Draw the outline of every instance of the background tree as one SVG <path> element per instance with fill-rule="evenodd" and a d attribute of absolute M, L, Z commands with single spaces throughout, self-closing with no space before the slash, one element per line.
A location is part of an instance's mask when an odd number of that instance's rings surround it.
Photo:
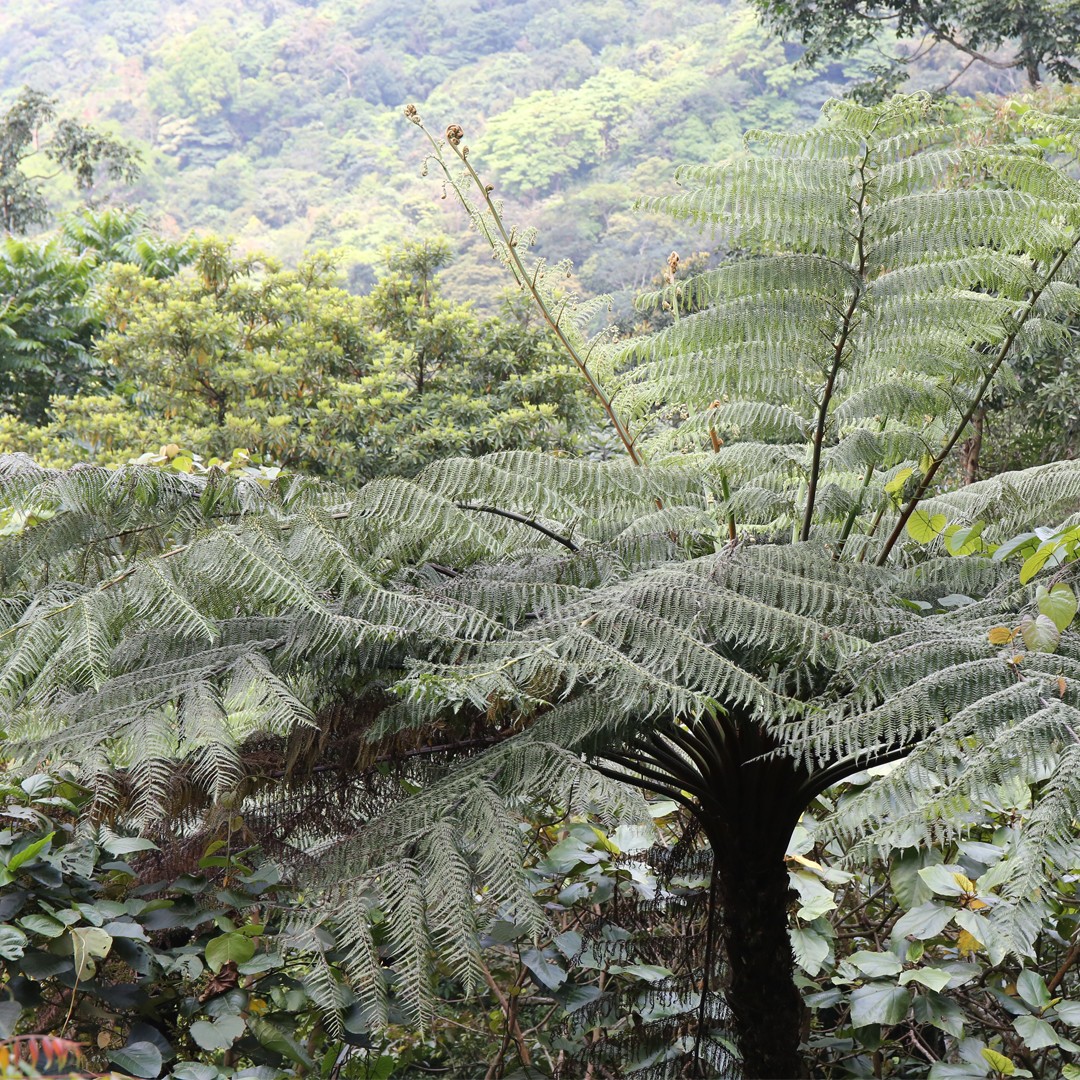
<path fill-rule="evenodd" d="M 122 141 L 67 118 L 57 119 L 57 98 L 25 86 L 14 102 L 0 118 L 0 225 L 8 234 L 25 232 L 33 226 L 45 223 L 49 218 L 48 202 L 43 190 L 44 182 L 62 174 L 68 174 L 82 193 L 92 190 L 97 175 L 103 170 L 110 178 L 130 183 L 138 176 L 139 154 Z"/>
<path fill-rule="evenodd" d="M 387 271 L 367 297 L 355 297 L 340 287 L 331 257 L 314 255 L 293 272 L 259 256 L 239 257 L 225 241 L 204 238 L 191 248 L 191 272 L 169 277 L 172 263 L 153 250 L 142 252 L 142 263 L 116 265 L 99 291 L 95 309 L 97 385 L 54 403 L 52 422 L 36 425 L 11 420 L 0 436 L 7 449 L 29 452 L 45 463 L 67 464 L 87 459 L 111 465 L 173 443 L 207 458 L 228 459 L 237 447 L 286 467 L 354 481 L 392 473 L 409 475 L 442 455 L 483 453 L 500 449 L 589 445 L 596 417 L 577 380 L 524 310 L 507 305 L 501 318 L 480 319 L 468 305 L 451 303 L 439 294 L 439 269 L 450 257 L 445 241 L 411 245 L 386 254 Z M 124 257 L 128 245 L 106 232 L 97 242 Z M 193 461 L 187 453 L 173 459 L 175 468 Z"/>
<path fill-rule="evenodd" d="M 8 0 L 0 14 L 0 34 L 9 46 L 0 60 L 0 92 L 13 96 L 24 82 L 59 96 L 61 112 L 113 130 L 145 149 L 145 170 L 132 196 L 156 217 L 202 233 L 236 237 L 242 251 L 264 251 L 294 268 L 305 251 L 334 246 L 352 292 L 370 289 L 382 265 L 381 249 L 400 240 L 450 232 L 457 257 L 445 270 L 443 292 L 454 301 L 471 300 L 484 315 L 498 312 L 503 280 L 448 203 L 433 203 L 416 166 L 417 150 L 395 112 L 407 99 L 488 122 L 499 132 L 497 190 L 510 198 L 543 190 L 528 219 L 541 227 L 551 258 L 571 257 L 580 269 L 579 285 L 594 294 L 621 290 L 623 308 L 632 307 L 632 261 L 649 279 L 672 248 L 688 249 L 690 241 L 670 236 L 670 224 L 627 212 L 635 196 L 667 181 L 666 161 L 706 161 L 735 149 L 746 126 L 809 124 L 843 79 L 838 73 L 791 69 L 783 44 L 770 38 L 744 0 L 664 0 L 650 7 L 624 0 L 492 0 L 479 7 L 466 2 L 380 1 L 359 10 L 348 0 L 256 10 L 239 0 L 102 0 L 91 13 L 78 0 L 61 0 L 56 19 L 43 20 L 35 0 Z M 514 125 L 536 114 L 535 92 L 550 105 L 528 139 Z M 564 142 L 545 158 L 529 148 L 546 143 L 553 124 Z M 565 156 L 578 162 L 572 173 L 557 163 Z"/>
<path fill-rule="evenodd" d="M 99 387 L 105 374 L 93 350 L 93 339 L 105 330 L 106 315 L 100 304 L 100 288 L 112 265 L 128 263 L 150 276 L 170 276 L 191 257 L 187 241 L 167 241 L 153 234 L 140 212 L 121 210 L 87 211 L 66 217 L 55 235 L 34 239 L 9 236 L 0 242 L 0 293 L 4 298 L 0 313 L 0 408 L 19 425 L 39 426 L 51 420 L 53 402 Z"/>
<path fill-rule="evenodd" d="M 927 39 L 934 44 L 942 43 L 965 56 L 969 65 L 976 62 L 1002 70 L 1020 70 L 1031 86 L 1036 86 L 1047 76 L 1069 83 L 1078 75 L 1077 57 L 1080 52 L 1080 34 L 1074 12 L 1069 6 L 1042 0 L 1013 4 L 912 0 L 883 3 L 871 0 L 751 0 L 769 26 L 783 38 L 798 40 L 806 48 L 805 60 L 812 65 L 849 55 L 862 47 L 882 40 L 883 31 L 899 39 Z M 893 65 L 904 65 L 908 58 L 902 55 L 892 58 Z"/>

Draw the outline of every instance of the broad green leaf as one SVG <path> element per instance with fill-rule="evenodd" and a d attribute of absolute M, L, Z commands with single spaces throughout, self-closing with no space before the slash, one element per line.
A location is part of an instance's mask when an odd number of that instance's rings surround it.
<path fill-rule="evenodd" d="M 23 1011 L 23 1006 L 14 1000 L 0 1001 L 0 1042 L 10 1039 L 15 1032 L 16 1027 Z"/>
<path fill-rule="evenodd" d="M 143 1078 L 155 1078 L 159 1076 L 163 1062 L 161 1051 L 152 1043 L 145 1041 L 136 1041 L 129 1044 L 118 1050 L 109 1053 L 109 1061 L 132 1076 Z"/>
<path fill-rule="evenodd" d="M 1071 623 L 1078 610 L 1078 601 L 1073 591 L 1067 584 L 1057 583 L 1048 590 L 1043 585 L 1037 586 L 1036 601 L 1039 612 L 1052 620 L 1058 630 L 1063 632 Z"/>
<path fill-rule="evenodd" d="M 1065 1023 L 1070 1026 L 1080 1026 L 1080 1002 L 1071 1000 L 1063 1000 L 1055 1003 L 1054 1010 L 1057 1016 Z"/>
<path fill-rule="evenodd" d="M 57 938 L 62 936 L 67 929 L 64 923 L 54 917 L 41 913 L 34 913 L 17 920 L 24 929 L 48 938 Z"/>
<path fill-rule="evenodd" d="M 986 947 L 991 931 L 989 921 L 967 908 L 962 908 L 954 912 L 954 919 L 957 925 L 973 937 L 980 944 Z"/>
<path fill-rule="evenodd" d="M 1042 1010 L 1050 1004 L 1052 998 L 1042 978 L 1035 972 L 1025 969 L 1017 976 L 1016 985 L 1018 996 L 1031 1008 L 1035 1010 Z"/>
<path fill-rule="evenodd" d="M 887 977 L 899 974 L 903 966 L 899 958 L 892 953 L 884 952 L 858 951 L 847 957 L 847 961 L 863 974 L 869 977 Z"/>
<path fill-rule="evenodd" d="M 912 982 L 916 982 L 930 989 L 938 992 L 942 991 L 951 979 L 951 974 L 947 971 L 935 968 L 928 967 L 907 970 L 901 973 L 898 981 L 899 985 L 907 985 Z"/>
<path fill-rule="evenodd" d="M 554 992 L 552 997 L 561 1004 L 563 1009 L 567 1014 L 571 1014 L 592 1003 L 602 996 L 603 991 L 596 985 L 580 985 L 567 983 Z"/>
<path fill-rule="evenodd" d="M 115 836 L 103 842 L 102 847 L 110 854 L 118 857 L 142 851 L 158 850 L 158 845 L 147 838 Z"/>
<path fill-rule="evenodd" d="M 40 796 L 53 789 L 55 782 L 51 775 L 44 773 L 37 773 L 23 780 L 19 785 L 20 789 L 28 796 L 32 798 Z"/>
<path fill-rule="evenodd" d="M 55 834 L 53 831 L 49 834 L 30 844 L 15 854 L 8 860 L 7 865 L 9 872 L 13 873 L 19 868 L 31 860 L 49 845 Z"/>
<path fill-rule="evenodd" d="M 850 1013 L 853 1026 L 862 1027 L 872 1024 L 892 1025 L 900 1023 L 907 1015 L 912 999 L 910 991 L 901 987 L 885 983 L 874 983 L 854 989 L 850 1001 Z"/>
<path fill-rule="evenodd" d="M 1057 649 L 1061 632 L 1050 618 L 1042 613 L 1034 617 L 1024 616 L 1019 625 L 1021 636 L 1026 647 L 1033 652 L 1052 653 Z"/>
<path fill-rule="evenodd" d="M 1052 1026 L 1047 1022 L 1030 1014 L 1014 1017 L 1013 1026 L 1030 1050 L 1036 1050 L 1058 1044 L 1058 1037 Z"/>
<path fill-rule="evenodd" d="M 539 984 L 551 990 L 557 989 L 567 980 L 567 972 L 555 961 L 553 953 L 550 957 L 541 951 L 534 948 L 521 953 L 521 961 L 536 979 Z"/>
<path fill-rule="evenodd" d="M 999 965 L 1009 951 L 1007 940 L 997 933 L 989 919 L 980 917 L 973 911 L 961 908 L 954 916 L 956 924 L 973 936 L 986 950 L 991 966 Z"/>
<path fill-rule="evenodd" d="M 197 1021 L 191 1025 L 190 1032 L 191 1037 L 202 1049 L 210 1051 L 230 1048 L 236 1040 L 244 1033 L 245 1023 L 241 1017 L 227 1014 L 212 1022 L 204 1020 Z"/>
<path fill-rule="evenodd" d="M 23 973 L 32 979 L 40 981 L 53 976 L 73 970 L 73 960 L 64 956 L 59 956 L 43 951 L 27 951 L 21 959 L 20 967 Z"/>
<path fill-rule="evenodd" d="M 250 938 L 240 933 L 230 932 L 210 940 L 205 947 L 206 964 L 215 973 L 229 962 L 244 963 L 253 957 L 255 950 L 255 944 Z"/>
<path fill-rule="evenodd" d="M 1029 581 L 1043 568 L 1054 553 L 1057 546 L 1055 542 L 1039 546 L 1036 552 L 1026 559 L 1021 568 L 1019 577 L 1021 584 L 1025 584 Z"/>
<path fill-rule="evenodd" d="M 833 890 L 824 885 L 820 878 L 814 874 L 800 871 L 790 873 L 790 879 L 799 896 L 800 904 L 797 915 L 801 920 L 809 922 L 834 910 L 836 906 Z"/>
<path fill-rule="evenodd" d="M 919 870 L 923 867 L 924 856 L 919 850 L 909 849 L 893 856 L 889 872 L 890 882 L 897 899 L 904 909 L 908 910 L 930 899 L 932 895 L 932 891 L 919 875 Z"/>
<path fill-rule="evenodd" d="M 950 867 L 942 864 L 925 867 L 918 871 L 919 876 L 932 891 L 938 895 L 955 897 L 965 895 L 969 892 L 966 880 L 962 881 L 955 867 Z"/>
<path fill-rule="evenodd" d="M 938 902 L 930 901 L 906 913 L 894 925 L 892 932 L 893 938 L 909 937 L 919 940 L 925 940 L 938 936 L 953 917 L 953 909 Z"/>
<path fill-rule="evenodd" d="M 908 534 L 918 543 L 928 543 L 937 538 L 947 525 L 947 519 L 943 514 L 929 515 L 924 511 L 916 510 L 909 519 L 906 526 Z"/>
<path fill-rule="evenodd" d="M 1038 546 L 1039 538 L 1035 532 L 1025 532 L 1006 541 L 997 547 L 992 556 L 993 561 L 1003 561 L 1012 555 L 1027 549 L 1034 549 Z"/>
<path fill-rule="evenodd" d="M 958 1039 L 963 1038 L 965 1014 L 952 999 L 938 992 L 928 991 L 915 996 L 913 1003 L 913 1017 L 917 1024 L 929 1024 L 938 1028 Z"/>
<path fill-rule="evenodd" d="M 220 1075 L 219 1071 L 215 1066 L 186 1061 L 175 1064 L 170 1071 L 168 1080 L 217 1080 Z"/>
<path fill-rule="evenodd" d="M 658 982 L 672 976 L 672 971 L 663 966 L 643 964 L 631 964 L 629 965 L 612 965 L 608 970 L 615 974 L 628 974 L 650 983 Z"/>
<path fill-rule="evenodd" d="M 567 959 L 572 961 L 581 954 L 583 943 L 582 935 L 575 931 L 565 931 L 554 938 L 552 943 Z"/>
<path fill-rule="evenodd" d="M 814 976 L 818 974 L 829 952 L 829 941 L 822 935 L 811 929 L 799 927 L 790 927 L 789 933 L 796 961 L 809 975 Z"/>
<path fill-rule="evenodd" d="M 945 530 L 945 547 L 949 554 L 956 557 L 964 557 L 980 551 L 984 549 L 984 544 L 981 538 L 981 534 L 985 526 L 985 522 L 977 522 L 970 527 L 966 528 L 952 526 Z"/>

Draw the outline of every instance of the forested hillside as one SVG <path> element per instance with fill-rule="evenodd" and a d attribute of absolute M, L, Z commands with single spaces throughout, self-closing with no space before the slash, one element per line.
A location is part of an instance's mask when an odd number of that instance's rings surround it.
<path fill-rule="evenodd" d="M 401 117 L 401 105 L 413 101 L 436 130 L 453 121 L 464 127 L 479 165 L 510 207 L 510 216 L 539 228 L 541 254 L 574 259 L 584 288 L 597 293 L 648 282 L 672 248 L 672 231 L 630 211 L 635 198 L 668 183 L 672 163 L 717 160 L 737 145 L 747 127 L 789 128 L 812 122 L 824 100 L 841 89 L 846 75 L 838 64 L 816 74 L 791 66 L 798 50 L 766 35 L 742 0 L 393 0 L 98 0 L 51 0 L 46 18 L 40 0 L 7 0 L 0 8 L 0 101 L 9 100 L 24 83 L 60 96 L 61 108 L 122 135 L 143 149 L 144 176 L 127 197 L 155 213 L 167 229 L 211 231 L 236 237 L 242 248 L 264 250 L 294 264 L 311 248 L 342 247 L 351 288 L 362 292 L 372 283 L 382 245 L 440 230 L 463 237 L 447 283 L 455 299 L 488 299 L 505 283 L 486 251 L 468 239 L 464 217 L 421 172 L 424 143 Z"/>

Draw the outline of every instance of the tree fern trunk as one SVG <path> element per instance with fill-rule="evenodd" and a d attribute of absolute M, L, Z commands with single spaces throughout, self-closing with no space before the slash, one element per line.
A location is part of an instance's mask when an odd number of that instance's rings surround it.
<path fill-rule="evenodd" d="M 735 1036 L 743 1062 L 743 1076 L 749 1080 L 801 1077 L 807 1075 L 799 1048 L 803 1011 L 802 999 L 794 983 L 793 957 L 787 926 L 787 910 L 790 889 L 782 852 L 787 836 L 780 843 L 780 853 L 776 848 L 776 837 L 765 837 L 752 827 L 730 837 L 716 852 L 722 941 L 727 980 L 724 996 L 732 1013 Z"/>
<path fill-rule="evenodd" d="M 729 757 L 713 762 L 711 797 L 702 802 L 700 819 L 714 851 L 721 942 L 726 981 L 724 991 L 746 1080 L 799 1078 L 807 1075 L 800 1049 L 804 1007 L 794 980 L 794 958 L 788 931 L 788 911 L 791 889 L 784 857 L 794 827 L 806 802 L 799 794 L 807 775 L 790 759 L 766 757 L 776 747 L 773 738 L 749 717 L 740 717 L 728 735 Z"/>
<path fill-rule="evenodd" d="M 791 835 L 813 788 L 812 777 L 792 759 L 772 755 L 777 748 L 775 737 L 748 711 L 733 705 L 692 725 L 662 724 L 615 753 L 608 749 L 603 755 L 621 771 L 606 772 L 658 793 L 683 800 L 692 809 L 707 837 L 714 856 L 713 912 L 708 925 L 719 924 L 720 963 L 704 962 L 712 989 L 720 988 L 729 1011 L 745 1080 L 787 1080 L 807 1076 L 800 1049 L 804 1005 L 794 982 L 794 958 L 788 931 L 789 880 L 784 858 Z"/>

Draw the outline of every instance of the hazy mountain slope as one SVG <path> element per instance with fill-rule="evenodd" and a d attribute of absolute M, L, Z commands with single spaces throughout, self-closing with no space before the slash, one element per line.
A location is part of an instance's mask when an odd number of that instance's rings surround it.
<path fill-rule="evenodd" d="M 655 272 L 677 238 L 630 211 L 635 198 L 668 182 L 673 162 L 710 160 L 733 149 L 746 126 L 806 124 L 840 81 L 792 69 L 783 45 L 766 37 L 745 5 L 722 0 L 395 0 L 5 0 L 0 9 L 0 95 L 9 97 L 23 83 L 58 93 L 70 110 L 115 128 L 144 147 L 148 168 L 131 197 L 157 212 L 169 227 L 221 231 L 291 261 L 310 246 L 342 246 L 354 288 L 366 286 L 381 245 L 431 229 L 462 233 L 463 220 L 432 179 L 420 177 L 424 140 L 401 116 L 401 105 L 412 100 L 435 131 L 454 121 L 464 126 L 479 168 L 507 199 L 510 217 L 539 226 L 544 253 L 574 258 L 585 287 L 598 292 Z M 499 276 L 471 237 L 463 237 L 453 284 L 458 294 L 483 297 Z"/>

